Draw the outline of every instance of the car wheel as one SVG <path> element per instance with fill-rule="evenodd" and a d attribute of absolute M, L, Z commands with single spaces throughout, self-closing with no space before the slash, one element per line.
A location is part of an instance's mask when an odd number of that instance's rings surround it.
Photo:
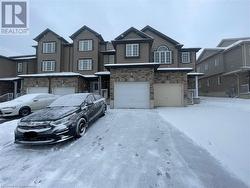
<path fill-rule="evenodd" d="M 28 107 L 24 107 L 19 110 L 19 115 L 23 117 L 29 115 L 31 113 L 31 109 Z"/>
<path fill-rule="evenodd" d="M 105 106 L 104 108 L 103 106 L 102 113 L 102 114 L 100 115 L 105 116 L 106 110 Z"/>
<path fill-rule="evenodd" d="M 82 118 L 82 120 L 81 118 L 77 124 L 76 128 L 76 132 L 75 136 L 78 138 L 84 135 L 86 131 L 87 127 L 87 123 L 85 119 Z"/>

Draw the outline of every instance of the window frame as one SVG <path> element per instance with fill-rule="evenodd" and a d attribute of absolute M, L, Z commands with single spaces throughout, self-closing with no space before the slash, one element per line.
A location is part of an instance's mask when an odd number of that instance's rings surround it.
<path fill-rule="evenodd" d="M 56 41 L 45 41 L 47 42 L 43 42 L 42 45 L 42 53 L 45 54 L 52 54 L 56 53 L 56 48 L 57 44 L 56 46 Z M 48 46 L 46 46 L 50 44 L 54 44 L 54 50 L 53 51 L 48 51 Z M 52 46 L 51 49 L 52 50 Z"/>
<path fill-rule="evenodd" d="M 17 65 L 17 72 L 19 73 L 23 72 L 23 62 L 18 62 Z M 20 67 L 20 65 L 21 65 L 21 66 Z M 20 71 L 20 69 L 21 69 L 21 70 Z"/>
<path fill-rule="evenodd" d="M 139 58 L 140 56 L 140 44 L 138 43 L 128 43 L 130 44 L 125 44 L 125 57 L 128 58 Z M 128 47 L 132 48 L 131 49 L 130 52 L 131 50 L 131 54 L 128 54 Z M 137 54 L 133 53 L 135 52 L 134 49 L 136 45 L 137 47 L 137 51 L 136 49 Z"/>
<path fill-rule="evenodd" d="M 191 59 L 190 52 L 181 52 L 181 59 L 183 64 L 187 64 L 191 63 Z M 188 61 L 184 61 L 184 54 L 187 55 L 186 57 Z"/>
<path fill-rule="evenodd" d="M 42 63 L 42 67 L 41 65 L 42 72 L 54 72 L 56 68 L 56 61 L 54 60 L 43 60 Z M 51 69 L 48 69 L 48 63 L 51 63 Z"/>
<path fill-rule="evenodd" d="M 221 76 L 218 76 L 217 81 L 217 85 L 221 85 L 222 83 L 222 81 Z"/>
<path fill-rule="evenodd" d="M 92 58 L 86 58 L 84 59 L 78 59 L 78 71 L 92 71 L 93 69 L 93 62 Z M 84 63 L 84 61 L 87 61 L 88 63 L 91 62 L 91 69 L 84 69 L 84 66 L 82 65 L 80 65 L 80 63 Z M 85 67 L 89 68 L 88 65 Z"/>
<path fill-rule="evenodd" d="M 154 50 L 154 62 L 162 64 L 172 64 L 172 53 L 171 49 L 170 51 L 168 47 L 164 46 L 159 46 L 157 50 L 155 52 Z M 164 47 L 168 50 L 158 50 L 158 49 L 162 47 Z M 162 61 L 162 54 L 164 54 L 164 61 Z M 166 60 L 170 59 L 169 60 L 169 61 Z M 158 60 L 160 61 L 157 61 Z"/>
<path fill-rule="evenodd" d="M 80 39 L 78 42 L 78 51 L 80 52 L 84 52 L 93 51 L 94 47 L 93 46 L 93 39 Z M 87 47 L 89 48 L 85 49 L 84 48 L 84 42 L 88 42 L 87 45 L 88 43 Z"/>

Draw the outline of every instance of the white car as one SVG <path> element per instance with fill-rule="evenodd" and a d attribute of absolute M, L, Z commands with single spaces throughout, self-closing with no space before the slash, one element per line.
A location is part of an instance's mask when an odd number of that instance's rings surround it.
<path fill-rule="evenodd" d="M 33 111 L 42 109 L 49 105 L 58 97 L 52 94 L 40 93 L 36 93 L 38 94 L 27 94 L 10 101 L 6 102 L 0 103 L 0 117 L 13 116 L 19 115 L 21 116 L 25 116 L 29 115 Z"/>

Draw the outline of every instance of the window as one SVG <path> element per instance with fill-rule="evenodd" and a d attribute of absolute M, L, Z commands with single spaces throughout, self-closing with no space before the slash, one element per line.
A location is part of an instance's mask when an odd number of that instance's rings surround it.
<path fill-rule="evenodd" d="M 92 70 L 92 59 L 80 59 L 82 60 L 78 60 L 78 70 Z"/>
<path fill-rule="evenodd" d="M 85 103 L 90 104 L 92 104 L 95 100 L 93 96 L 94 95 L 90 95 L 86 98 Z"/>
<path fill-rule="evenodd" d="M 55 69 L 55 61 L 43 61 L 42 64 L 42 71 L 54 71 Z"/>
<path fill-rule="evenodd" d="M 214 60 L 214 65 L 217 66 L 219 65 L 219 62 L 217 58 Z"/>
<path fill-rule="evenodd" d="M 208 64 L 205 64 L 205 70 L 208 70 Z"/>
<path fill-rule="evenodd" d="M 92 45 L 93 41 L 91 40 L 80 40 L 79 43 L 79 51 L 91 51 L 93 48 L 93 43 Z"/>
<path fill-rule="evenodd" d="M 139 44 L 126 44 L 126 57 L 138 57 L 139 55 Z"/>
<path fill-rule="evenodd" d="M 210 85 L 210 81 L 211 80 L 207 79 L 207 87 L 211 86 Z"/>
<path fill-rule="evenodd" d="M 199 67 L 197 67 L 197 72 L 201 72 L 201 68 Z"/>
<path fill-rule="evenodd" d="M 56 42 L 44 42 L 43 45 L 43 53 L 55 53 L 56 47 Z"/>
<path fill-rule="evenodd" d="M 161 46 L 157 49 L 158 50 L 154 52 L 154 62 L 165 64 L 171 64 L 172 62 L 172 54 L 166 46 Z"/>
<path fill-rule="evenodd" d="M 222 83 L 221 76 L 218 76 L 218 80 L 217 81 L 218 85 L 222 85 L 220 84 Z"/>
<path fill-rule="evenodd" d="M 181 56 L 182 54 L 182 63 L 190 63 L 190 52 L 182 52 Z"/>
<path fill-rule="evenodd" d="M 115 56 L 113 55 L 104 55 L 104 64 L 114 64 Z"/>
<path fill-rule="evenodd" d="M 23 72 L 23 63 L 18 63 L 17 66 L 17 71 L 18 73 Z"/>

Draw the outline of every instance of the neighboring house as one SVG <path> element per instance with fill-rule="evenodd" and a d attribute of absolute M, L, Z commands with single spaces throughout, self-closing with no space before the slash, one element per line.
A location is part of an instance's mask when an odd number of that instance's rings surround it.
<path fill-rule="evenodd" d="M 163 34 L 149 26 L 147 26 L 140 31 L 132 27 L 117 37 L 112 42 L 116 51 L 115 64 L 106 64 L 105 66 L 110 72 L 110 102 L 111 108 L 152 108 L 158 106 L 184 106 L 188 104 L 188 78 L 187 73 L 192 71 L 195 66 L 195 54 L 200 48 L 185 48 L 183 49 L 181 44 Z"/>
<path fill-rule="evenodd" d="M 1 65 L 0 74 L 0 101 L 10 98 L 10 99 L 19 95 L 20 94 L 21 86 L 21 78 L 17 76 L 20 74 L 31 74 L 36 72 L 36 56 L 34 55 L 29 55 L 25 56 L 21 56 L 9 57 L 0 56 L 0 67 Z"/>
<path fill-rule="evenodd" d="M 23 94 L 28 93 L 47 92 L 59 95 L 82 92 L 91 92 L 98 93 L 110 99 L 111 108 L 152 108 L 156 106 L 186 106 L 189 102 L 190 98 L 198 99 L 198 73 L 194 72 L 196 63 L 196 54 L 201 48 L 183 48 L 183 45 L 151 27 L 147 26 L 140 30 L 132 27 L 117 37 L 111 42 L 105 41 L 100 34 L 85 25 L 70 36 L 72 43 L 70 43 L 59 35 L 49 29 L 45 30 L 34 39 L 37 43 L 36 47 L 36 62 L 32 64 L 28 63 L 20 65 L 18 57 L 13 57 L 11 62 L 15 62 L 12 69 L 14 69 L 12 76 L 18 76 L 21 81 L 21 85 L 20 92 Z M 195 90 L 195 95 L 190 97 L 190 90 L 189 89 Z"/>
<path fill-rule="evenodd" d="M 23 79 L 22 93 L 47 92 L 60 95 L 78 92 L 84 92 L 88 91 L 95 92 L 99 92 L 98 76 L 94 74 L 104 69 L 100 66 L 103 56 L 101 52 L 101 46 L 106 44 L 101 35 L 86 26 L 84 26 L 69 37 L 73 40 L 73 43 L 69 43 L 63 38 L 49 29 L 47 29 L 37 36 L 34 40 L 38 42 L 37 49 L 37 74 L 27 75 L 20 75 Z M 108 95 L 106 87 L 106 95 Z"/>
<path fill-rule="evenodd" d="M 217 47 L 213 48 L 205 48 L 200 55 L 197 61 L 197 72 L 202 72 L 205 74 L 199 79 L 200 94 L 207 96 L 222 96 L 235 97 L 250 98 L 250 37 L 248 38 L 242 38 L 224 39 L 219 43 Z"/>

